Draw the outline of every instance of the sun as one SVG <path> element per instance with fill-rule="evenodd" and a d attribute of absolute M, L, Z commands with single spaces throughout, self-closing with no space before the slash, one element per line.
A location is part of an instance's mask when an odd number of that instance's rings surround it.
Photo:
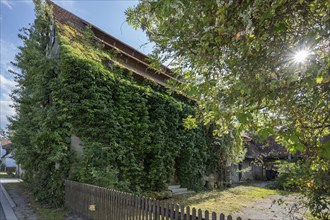
<path fill-rule="evenodd" d="M 294 56 L 294 61 L 298 63 L 304 63 L 306 61 L 309 54 L 310 53 L 306 50 L 301 50 L 297 52 L 296 52 Z"/>

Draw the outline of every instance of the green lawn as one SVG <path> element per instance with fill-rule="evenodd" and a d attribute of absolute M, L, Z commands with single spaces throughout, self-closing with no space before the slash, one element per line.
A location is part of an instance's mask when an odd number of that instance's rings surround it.
<path fill-rule="evenodd" d="M 244 207 L 260 200 L 268 196 L 278 194 L 287 194 L 287 192 L 270 189 L 263 188 L 254 186 L 246 186 L 242 185 L 222 190 L 216 190 L 207 192 L 203 192 L 192 195 L 171 199 L 171 201 L 187 206 L 198 208 L 212 212 L 221 213 L 232 214 L 232 213 L 240 210 Z"/>
<path fill-rule="evenodd" d="M 5 172 L 0 172 L 0 178 L 14 178 L 10 176 Z"/>

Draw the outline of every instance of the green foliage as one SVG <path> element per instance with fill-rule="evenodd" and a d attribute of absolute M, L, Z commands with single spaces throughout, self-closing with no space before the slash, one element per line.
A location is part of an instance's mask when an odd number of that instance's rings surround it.
<path fill-rule="evenodd" d="M 330 2 L 326 0 L 294 1 L 281 0 L 249 1 L 221 1 L 160 0 L 156 1 L 142 1 L 133 8 L 127 9 L 127 21 L 136 28 L 141 27 L 155 44 L 154 55 L 161 63 L 170 60 L 173 70 L 183 83 L 176 86 L 184 93 L 198 101 L 201 117 L 205 124 L 213 123 L 217 125 L 215 130 L 220 136 L 230 131 L 247 131 L 254 132 L 264 139 L 271 135 L 277 137 L 277 141 L 288 148 L 291 153 L 300 152 L 307 165 L 306 173 L 313 172 L 310 168 L 321 166 L 330 167 L 328 144 L 324 143 L 320 140 L 330 134 L 330 92 L 329 23 Z M 296 52 L 306 49 L 309 53 L 304 64 L 294 60 Z M 321 178 L 310 190 L 318 190 L 319 184 L 324 185 Z M 301 182 L 301 188 L 308 188 L 307 182 Z M 316 197 L 309 197 L 312 204 Z"/>
<path fill-rule="evenodd" d="M 75 175 L 76 180 L 101 185 L 113 186 L 128 191 L 162 191 L 174 173 L 175 160 L 188 149 L 196 150 L 195 155 L 203 151 L 207 145 L 204 140 L 208 137 L 204 135 L 203 129 L 187 131 L 181 125 L 183 117 L 187 111 L 191 112 L 193 107 L 173 98 L 166 94 L 158 92 L 148 86 L 141 86 L 131 78 L 124 75 L 121 69 L 110 70 L 105 68 L 102 63 L 79 57 L 80 52 L 73 49 L 62 39 L 61 44 L 61 67 L 62 92 L 66 105 L 71 107 L 67 110 L 72 122 L 73 132 L 84 141 L 84 157 L 76 166 L 80 167 L 79 175 Z M 187 180 L 192 175 L 191 171 L 198 170 L 200 179 L 202 172 L 197 168 L 205 166 L 205 160 L 198 160 L 194 166 L 188 166 L 190 172 L 182 174 Z M 112 171 L 110 179 L 116 180 L 112 183 L 107 183 L 96 176 L 106 174 Z M 88 46 L 88 39 L 83 42 Z M 84 52 L 86 57 L 89 53 Z"/>
<path fill-rule="evenodd" d="M 187 129 L 195 129 L 199 126 L 197 124 L 196 117 L 195 119 L 192 115 L 188 115 L 188 117 L 184 119 L 183 118 L 184 126 Z"/>
<path fill-rule="evenodd" d="M 45 53 L 49 39 L 45 33 L 48 33 L 49 27 L 49 18 L 44 12 L 50 13 L 49 9 L 39 1 L 35 1 L 36 5 L 36 18 L 34 23 L 28 28 L 24 28 L 20 36 L 24 43 L 16 57 L 16 61 L 15 66 L 22 70 L 14 75 L 19 86 L 12 94 L 14 105 L 17 115 L 11 119 L 11 125 L 10 129 L 13 131 L 10 138 L 15 148 L 15 157 L 18 163 L 22 164 L 25 170 L 25 178 L 31 185 L 37 200 L 44 202 L 46 201 L 53 206 L 61 206 L 63 199 L 63 179 L 67 175 L 70 156 L 68 145 L 69 129 L 66 124 L 67 116 L 58 102 L 59 96 L 57 92 L 59 88 L 57 81 L 56 60 L 51 60 L 47 58 Z"/>
<path fill-rule="evenodd" d="M 311 213 L 315 216 L 320 219 L 327 219 L 330 217 L 330 213 L 328 197 L 330 196 L 329 174 L 327 171 L 327 165 L 323 160 L 320 167 L 319 163 L 310 169 L 309 164 L 302 161 L 298 161 L 295 163 L 291 162 L 286 162 L 280 165 L 278 177 L 276 179 L 276 184 L 277 188 L 287 190 L 300 192 L 305 190 L 304 194 L 312 199 L 303 201 L 311 210 Z"/>
<path fill-rule="evenodd" d="M 127 71 L 122 68 L 113 52 L 103 51 L 101 45 L 95 42 L 89 28 L 79 31 L 68 24 L 56 24 L 59 52 L 58 56 L 47 56 L 49 37 L 49 24 L 51 12 L 46 5 L 36 0 L 36 19 L 34 24 L 20 35 L 24 44 L 16 58 L 16 66 L 22 70 L 15 75 L 19 88 L 12 95 L 17 113 L 11 120 L 12 140 L 17 161 L 24 167 L 26 180 L 30 185 L 38 201 L 54 206 L 63 205 L 64 179 L 68 178 L 82 182 L 139 193 L 146 192 L 162 192 L 175 172 L 182 185 L 195 189 L 203 188 L 201 180 L 210 162 L 212 151 L 207 150 L 211 142 L 212 133 L 197 123 L 192 130 L 185 130 L 184 119 L 189 119 L 188 115 L 194 115 L 194 103 L 171 96 L 164 89 L 152 83 L 138 81 Z M 79 157 L 70 148 L 72 134 L 77 136 L 83 141 L 83 155 Z M 114 62 L 113 68 L 108 68 L 105 63 L 109 61 Z"/>
<path fill-rule="evenodd" d="M 286 162 L 282 164 L 279 167 L 278 171 L 279 173 L 276 179 L 276 187 L 283 190 L 298 191 L 298 185 L 299 185 L 295 177 L 298 172 L 304 172 L 299 166 L 299 165 L 295 163 Z"/>

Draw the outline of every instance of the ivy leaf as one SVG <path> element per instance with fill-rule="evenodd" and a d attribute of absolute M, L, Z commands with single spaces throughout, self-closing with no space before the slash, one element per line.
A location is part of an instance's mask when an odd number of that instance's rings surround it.
<path fill-rule="evenodd" d="M 316 76 L 316 81 L 318 84 L 322 83 L 323 79 L 323 76 L 318 76 L 317 78 Z"/>
<path fill-rule="evenodd" d="M 243 124 L 247 123 L 249 120 L 253 118 L 251 113 L 239 113 L 238 115 L 237 113 L 237 117 L 236 115 L 238 121 Z"/>
<path fill-rule="evenodd" d="M 259 141 L 263 142 L 264 141 L 270 136 L 274 134 L 274 132 L 273 128 L 269 128 L 271 127 L 267 128 L 263 128 L 261 129 L 257 132 L 259 137 Z"/>
<path fill-rule="evenodd" d="M 320 147 L 321 149 L 319 155 L 322 158 L 326 159 L 330 161 L 330 140 L 326 140 L 328 141 L 324 141 L 326 142 L 320 145 L 322 146 Z"/>

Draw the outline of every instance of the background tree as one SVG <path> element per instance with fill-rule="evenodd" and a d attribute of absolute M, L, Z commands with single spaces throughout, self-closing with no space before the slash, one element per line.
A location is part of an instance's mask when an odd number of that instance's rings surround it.
<path fill-rule="evenodd" d="M 7 137 L 6 133 L 4 129 L 0 128 L 0 140 L 1 140 Z"/>
<path fill-rule="evenodd" d="M 301 1 L 278 0 L 252 1 L 231 1 L 213 0 L 209 1 L 185 0 L 155 0 L 151 1 L 142 1 L 135 7 L 127 10 L 127 21 L 136 28 L 141 27 L 155 44 L 153 54 L 161 63 L 169 62 L 174 74 L 185 83 L 177 85 L 181 90 L 199 102 L 201 119 L 206 123 L 212 122 L 218 125 L 216 132 L 220 135 L 232 130 L 256 132 L 262 140 L 271 135 L 276 136 L 276 140 L 287 147 L 290 152 L 301 152 L 306 170 L 299 177 L 299 187 L 310 199 L 308 204 L 314 214 L 321 218 L 329 218 L 329 208 L 323 194 L 329 193 L 330 142 L 324 138 L 330 134 L 330 73 L 330 42 L 329 38 L 330 16 L 330 2 L 325 0 Z"/>

